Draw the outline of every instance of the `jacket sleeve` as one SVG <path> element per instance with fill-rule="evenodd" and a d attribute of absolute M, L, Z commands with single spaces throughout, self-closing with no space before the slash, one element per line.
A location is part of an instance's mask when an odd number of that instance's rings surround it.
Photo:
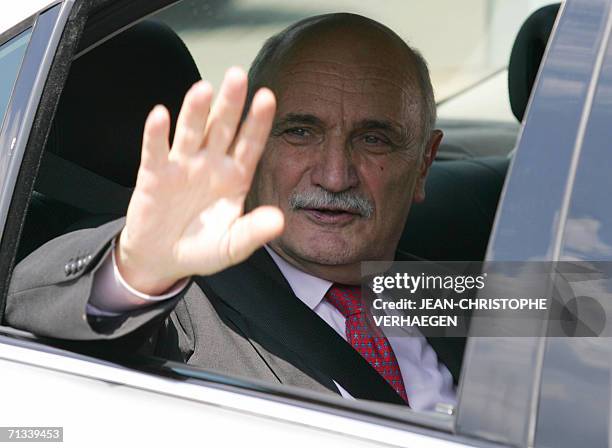
<path fill-rule="evenodd" d="M 19 263 L 14 270 L 9 288 L 5 316 L 5 324 L 42 336 L 70 340 L 95 341 L 122 339 L 137 347 L 154 336 L 184 294 L 186 288 L 175 297 L 116 317 L 88 316 L 86 310 L 92 290 L 94 276 L 110 250 L 112 240 L 123 228 L 125 219 L 121 218 L 93 229 L 78 230 L 59 237 L 46 243 Z"/>

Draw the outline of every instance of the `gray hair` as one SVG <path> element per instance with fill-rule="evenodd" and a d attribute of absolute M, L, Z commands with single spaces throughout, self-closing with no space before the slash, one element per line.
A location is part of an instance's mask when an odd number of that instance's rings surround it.
<path fill-rule="evenodd" d="M 434 94 L 427 63 L 419 51 L 411 47 L 392 30 L 376 21 L 356 14 L 348 13 L 331 13 L 306 18 L 291 25 L 268 39 L 257 54 L 250 67 L 248 75 L 249 83 L 247 101 L 249 106 L 256 91 L 270 81 L 270 76 L 274 69 L 278 67 L 284 54 L 296 39 L 313 26 L 341 20 L 352 21 L 373 26 L 383 31 L 403 46 L 414 61 L 419 88 L 421 95 L 422 145 L 426 145 L 435 126 L 436 118 L 436 106 Z"/>

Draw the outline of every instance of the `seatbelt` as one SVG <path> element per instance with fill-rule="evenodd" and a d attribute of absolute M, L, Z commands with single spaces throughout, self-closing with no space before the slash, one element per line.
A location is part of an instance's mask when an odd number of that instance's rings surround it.
<path fill-rule="evenodd" d="M 46 151 L 43 155 L 34 189 L 47 197 L 75 207 L 93 214 L 111 214 L 121 216 L 125 215 L 133 189 L 123 186 L 50 152 Z"/>

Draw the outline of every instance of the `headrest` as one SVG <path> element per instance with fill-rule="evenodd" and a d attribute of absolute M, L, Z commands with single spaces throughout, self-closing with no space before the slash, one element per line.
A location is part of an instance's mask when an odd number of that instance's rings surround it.
<path fill-rule="evenodd" d="M 168 108 L 175 123 L 185 93 L 193 83 L 200 79 L 198 69 L 185 45 L 177 35 L 166 25 L 148 21 L 135 25 L 81 56 L 73 62 L 56 114 L 47 145 L 47 150 L 124 186 L 134 186 L 139 163 L 144 122 L 149 111 L 157 104 L 163 104 Z"/>
<path fill-rule="evenodd" d="M 509 95 L 512 111 L 518 120 L 522 121 L 531 91 L 556 17 L 561 4 L 557 3 L 540 8 L 530 15 L 522 26 L 515 40 L 512 50 L 508 67 L 508 81 Z"/>

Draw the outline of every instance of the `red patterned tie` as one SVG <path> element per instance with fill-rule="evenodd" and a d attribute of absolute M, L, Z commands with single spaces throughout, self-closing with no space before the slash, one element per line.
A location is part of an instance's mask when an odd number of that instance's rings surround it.
<path fill-rule="evenodd" d="M 403 381 L 396 357 L 386 337 L 380 337 L 374 336 L 367 323 L 361 300 L 361 291 L 360 286 L 333 284 L 326 294 L 325 299 L 341 312 L 346 320 L 346 334 L 347 340 L 376 370 L 393 388 L 407 404 L 408 400 Z"/>

